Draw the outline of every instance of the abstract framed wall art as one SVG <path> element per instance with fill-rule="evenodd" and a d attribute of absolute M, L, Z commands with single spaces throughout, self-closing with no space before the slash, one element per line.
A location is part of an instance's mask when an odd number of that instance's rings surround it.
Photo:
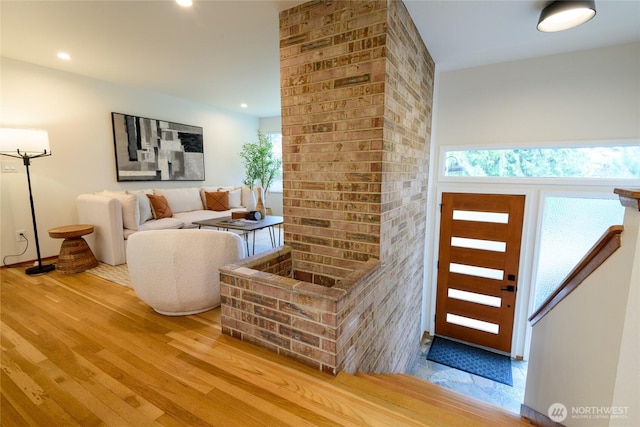
<path fill-rule="evenodd" d="M 188 125 L 112 112 L 112 119 L 116 161 L 117 181 L 201 181 L 205 180 L 203 141 L 203 131 L 202 127 Z"/>

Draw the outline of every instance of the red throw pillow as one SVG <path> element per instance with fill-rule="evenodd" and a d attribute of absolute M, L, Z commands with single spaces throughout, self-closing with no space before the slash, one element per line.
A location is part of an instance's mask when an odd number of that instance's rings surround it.
<path fill-rule="evenodd" d="M 229 195 L 228 191 L 221 191 L 219 192 L 205 192 L 205 196 L 206 204 L 207 209 L 215 211 L 225 211 L 230 209 L 229 202 Z"/>

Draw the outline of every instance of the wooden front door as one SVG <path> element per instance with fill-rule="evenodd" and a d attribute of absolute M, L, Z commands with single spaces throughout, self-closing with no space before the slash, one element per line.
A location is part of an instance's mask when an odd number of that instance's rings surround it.
<path fill-rule="evenodd" d="M 511 352 L 511 345 L 518 280 L 518 272 L 525 199 L 524 195 L 475 194 L 458 193 L 442 193 L 436 312 L 435 334 L 494 349 L 507 353 Z"/>

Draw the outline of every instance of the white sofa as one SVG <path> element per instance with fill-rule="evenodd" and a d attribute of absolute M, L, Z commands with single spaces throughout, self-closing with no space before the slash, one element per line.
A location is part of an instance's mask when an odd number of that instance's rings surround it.
<path fill-rule="evenodd" d="M 126 264 L 126 243 L 129 236 L 140 231 L 188 228 L 198 228 L 192 222 L 208 219 L 227 217 L 234 211 L 246 211 L 255 209 L 257 186 L 252 190 L 245 186 L 222 186 L 218 187 L 190 187 L 184 188 L 114 191 L 105 191 L 78 195 L 77 210 L 79 223 L 94 225 L 94 233 L 84 237 L 99 261 L 112 265 Z M 219 191 L 229 191 L 229 210 L 219 211 L 206 209 L 205 192 L 216 192 Z M 164 196 L 173 214 L 171 217 L 155 219 L 151 207 L 147 194 Z"/>

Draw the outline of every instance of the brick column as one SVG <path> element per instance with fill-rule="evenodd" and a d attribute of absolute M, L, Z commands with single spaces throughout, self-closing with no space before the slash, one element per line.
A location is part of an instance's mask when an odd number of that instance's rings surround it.
<path fill-rule="evenodd" d="M 299 279 L 329 286 L 353 269 L 355 264 L 365 262 L 370 258 L 387 258 L 398 248 L 404 252 L 416 249 L 402 240 L 415 240 L 417 227 L 424 231 L 423 225 L 412 225 L 424 221 L 434 65 L 403 4 L 397 1 L 313 1 L 282 12 L 280 18 L 283 140 L 285 241 L 294 248 L 294 272 Z"/>
<path fill-rule="evenodd" d="M 228 277 L 223 315 L 223 328 L 227 333 L 272 346 L 280 353 L 302 358 L 327 370 L 403 372 L 412 362 L 419 347 L 424 248 L 426 236 L 426 203 L 434 64 L 402 1 L 312 1 L 280 13 L 281 78 L 283 140 L 285 244 L 289 244 L 294 283 L 285 289 L 287 298 L 297 299 L 307 309 L 315 309 L 325 298 L 335 298 L 335 307 L 321 307 L 337 311 L 307 321 L 305 334 L 289 334 L 293 317 L 271 319 L 279 332 L 260 326 L 265 314 L 254 307 L 249 316 L 235 311 L 245 293 L 255 300 L 251 292 L 242 291 L 256 286 L 250 277 Z M 315 285 L 330 287 L 326 296 Z M 317 301 L 302 293 L 303 288 L 313 293 Z M 311 336 L 317 336 L 316 347 L 310 346 Z M 281 296 L 283 284 L 264 286 L 274 286 Z M 328 325 L 331 329 L 331 339 L 326 337 Z M 325 325 L 324 316 L 335 323 Z"/>

